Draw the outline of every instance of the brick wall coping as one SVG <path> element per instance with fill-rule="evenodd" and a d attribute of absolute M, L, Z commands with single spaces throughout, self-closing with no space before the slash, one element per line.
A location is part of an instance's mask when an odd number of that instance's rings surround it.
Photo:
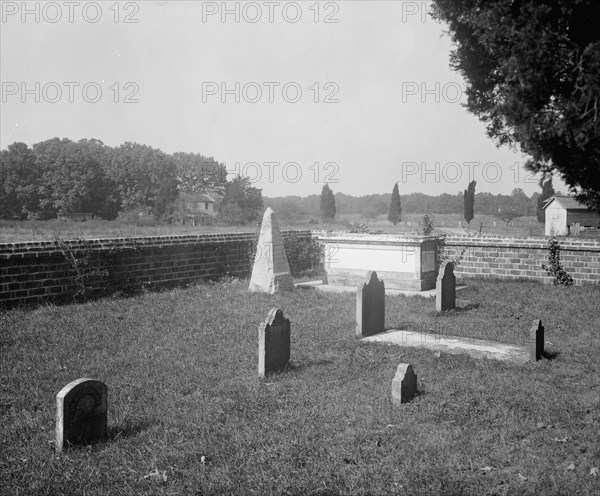
<path fill-rule="evenodd" d="M 247 232 L 238 233 L 218 233 L 187 235 L 175 235 L 117 238 L 108 238 L 65 240 L 64 242 L 69 248 L 76 249 L 83 248 L 95 250 L 108 249 L 112 247 L 123 249 L 130 248 L 155 247 L 169 245 L 196 244 L 210 243 L 226 241 L 243 241 L 254 239 L 259 233 Z M 55 241 L 35 241 L 31 242 L 0 243 L 0 259 L 6 259 L 16 255 L 55 252 L 60 249 Z M 289 230 L 281 233 L 285 234 L 310 235 L 310 230 L 299 231 Z"/>
<path fill-rule="evenodd" d="M 519 248 L 542 249 L 547 249 L 549 237 L 512 237 L 508 238 L 499 236 L 492 236 L 488 235 L 480 236 L 444 235 L 444 244 L 451 246 L 462 246 L 466 245 L 473 246 L 479 246 L 503 248 Z M 600 240 L 596 240 L 576 238 L 557 238 L 562 249 L 573 251 L 581 251 L 600 252 Z"/>
<path fill-rule="evenodd" d="M 376 234 L 358 233 L 336 232 L 317 232 L 313 231 L 311 235 L 322 241 L 333 241 L 355 243 L 361 243 L 372 244 L 377 243 L 388 244 L 409 243 L 414 244 L 416 243 L 421 244 L 430 241 L 436 241 L 442 238 L 438 236 L 408 235 L 396 234 Z"/>

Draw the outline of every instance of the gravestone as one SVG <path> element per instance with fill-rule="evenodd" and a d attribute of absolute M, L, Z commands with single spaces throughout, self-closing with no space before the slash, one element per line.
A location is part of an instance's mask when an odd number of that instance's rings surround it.
<path fill-rule="evenodd" d="M 436 311 L 447 311 L 455 308 L 456 279 L 454 275 L 454 263 L 451 261 L 444 261 L 440 266 L 438 276 L 436 283 Z"/>
<path fill-rule="evenodd" d="M 392 403 L 399 406 L 400 404 L 412 401 L 416 395 L 417 389 L 417 377 L 413 370 L 412 365 L 404 363 L 400 363 L 398 367 L 394 378 L 392 382 Z"/>
<path fill-rule="evenodd" d="M 372 271 L 367 273 L 367 280 L 357 287 L 356 319 L 357 323 L 356 333 L 360 336 L 369 336 L 384 331 L 385 317 L 385 286 L 383 280 L 378 280 L 376 271 Z"/>
<path fill-rule="evenodd" d="M 249 287 L 250 291 L 257 292 L 265 292 L 270 294 L 274 294 L 280 290 L 293 290 L 294 286 L 284 246 L 283 239 L 281 234 L 276 216 L 273 210 L 269 206 L 266 210 L 263 217 L 260 234 L 256 249 L 256 253 Z"/>
<path fill-rule="evenodd" d="M 541 320 L 533 320 L 529 332 L 530 336 L 529 337 L 530 360 L 535 361 L 541 360 L 543 358 L 544 350 L 544 328 Z"/>
<path fill-rule="evenodd" d="M 580 235 L 581 227 L 580 223 L 575 223 L 571 225 L 571 229 L 570 234 L 573 236 L 578 236 Z"/>
<path fill-rule="evenodd" d="M 290 360 L 290 323 L 289 319 L 285 318 L 282 310 L 273 308 L 269 313 L 266 321 L 260 324 L 259 329 L 258 371 L 259 377 L 264 377 L 270 373 L 284 370 Z"/>
<path fill-rule="evenodd" d="M 61 453 L 67 444 L 81 444 L 103 439 L 107 436 L 107 405 L 108 387 L 103 382 L 83 377 L 68 384 L 56 396 L 57 411 L 56 418 L 56 451 Z"/>

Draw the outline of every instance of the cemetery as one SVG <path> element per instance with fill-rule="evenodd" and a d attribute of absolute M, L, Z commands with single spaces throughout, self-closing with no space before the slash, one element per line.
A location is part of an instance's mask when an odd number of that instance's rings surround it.
<path fill-rule="evenodd" d="M 359 495 L 438 496 L 600 496 L 600 76 L 600 4 L 591 0 L 420 1 L 282 2 L 222 2 L 69 2 L 68 17 L 58 2 L 1 1 L 0 238 L 0 496 Z"/>
<path fill-rule="evenodd" d="M 582 495 L 598 490 L 598 426 L 600 418 L 596 357 L 600 349 L 599 318 L 592 301 L 598 301 L 598 286 L 567 286 L 470 278 L 459 293 L 454 261 L 435 260 L 435 299 L 386 293 L 387 281 L 377 270 L 366 269 L 351 293 L 328 293 L 294 283 L 275 214 L 266 210 L 249 279 L 232 278 L 159 292 L 147 292 L 128 298 L 106 298 L 84 304 L 9 310 L 1 314 L 3 357 L 2 433 L 3 473 L 10 467 L 9 492 L 74 493 L 123 493 L 131 494 L 216 493 L 272 494 L 341 493 L 473 494 L 529 492 L 558 493 L 565 484 Z"/>

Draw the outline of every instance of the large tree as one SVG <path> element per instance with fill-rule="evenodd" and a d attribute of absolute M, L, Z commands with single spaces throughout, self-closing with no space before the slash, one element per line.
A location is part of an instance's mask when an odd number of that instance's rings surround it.
<path fill-rule="evenodd" d="M 19 219 L 35 218 L 38 212 L 40 177 L 39 171 L 36 165 L 34 152 L 24 143 L 15 142 L 7 147 L 9 149 L 0 151 L 0 208 L 2 218 Z"/>
<path fill-rule="evenodd" d="M 220 208 L 220 220 L 228 224 L 244 224 L 248 222 L 256 221 L 260 219 L 263 212 L 263 204 L 262 191 L 251 186 L 250 178 L 238 176 L 231 181 L 226 183 L 224 196 Z"/>
<path fill-rule="evenodd" d="M 398 183 L 396 182 L 393 188 L 388 216 L 389 221 L 396 225 L 400 222 L 401 218 L 402 208 L 401 203 L 401 199 L 399 193 Z"/>
<path fill-rule="evenodd" d="M 555 195 L 555 192 L 552 184 L 552 180 L 550 177 L 547 181 L 542 181 L 540 185 L 542 189 L 542 194 L 538 197 L 537 206 L 537 216 L 538 222 L 543 223 L 545 222 L 545 215 L 544 206 L 546 201 L 550 198 Z"/>
<path fill-rule="evenodd" d="M 336 214 L 335 196 L 334 195 L 328 184 L 325 184 L 322 189 L 320 203 L 321 218 L 325 221 L 329 221 L 334 219 Z"/>
<path fill-rule="evenodd" d="M 475 191 L 476 181 L 472 180 L 468 185 L 468 189 L 464 191 L 464 219 L 470 226 L 470 222 L 474 219 L 474 213 Z"/>
<path fill-rule="evenodd" d="M 212 193 L 221 196 L 224 194 L 227 175 L 227 171 L 225 165 L 218 162 L 213 158 L 194 153 L 177 152 L 173 155 L 177 168 L 177 172 L 181 190 L 188 192 Z"/>
<path fill-rule="evenodd" d="M 107 175 L 109 179 L 115 183 L 120 202 L 120 206 L 122 210 L 136 209 L 141 207 L 148 206 L 152 208 L 154 214 L 158 217 L 162 214 L 161 209 L 166 207 L 165 198 L 172 198 L 172 185 L 177 176 L 177 167 L 174 158 L 158 149 L 136 143 L 126 142 L 114 150 L 112 160 L 108 168 Z"/>
<path fill-rule="evenodd" d="M 451 55 L 451 67 L 461 73 L 466 83 L 466 108 L 486 123 L 488 135 L 496 140 L 498 144 L 518 145 L 530 158 L 525 165 L 528 170 L 548 176 L 556 171 L 582 202 L 600 209 L 600 22 L 600 1 L 589 0 L 433 0 L 435 18 L 447 23 L 455 48 Z"/>

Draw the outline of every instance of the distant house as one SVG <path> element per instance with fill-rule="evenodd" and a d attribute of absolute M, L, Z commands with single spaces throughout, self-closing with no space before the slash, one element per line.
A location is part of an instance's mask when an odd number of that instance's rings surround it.
<path fill-rule="evenodd" d="M 560 236 L 569 234 L 572 226 L 578 224 L 582 227 L 595 228 L 600 227 L 600 216 L 595 210 L 589 210 L 587 206 L 578 202 L 577 200 L 571 197 L 561 197 L 555 196 L 548 199 L 544 207 L 545 213 L 545 235 L 550 236 L 556 235 Z"/>
<path fill-rule="evenodd" d="M 82 222 L 94 219 L 95 215 L 92 213 L 57 213 L 57 221 L 76 222 Z"/>
<path fill-rule="evenodd" d="M 177 209 L 179 220 L 182 224 L 193 225 L 211 225 L 217 214 L 215 207 L 215 200 L 207 194 L 180 192 L 178 202 Z"/>

